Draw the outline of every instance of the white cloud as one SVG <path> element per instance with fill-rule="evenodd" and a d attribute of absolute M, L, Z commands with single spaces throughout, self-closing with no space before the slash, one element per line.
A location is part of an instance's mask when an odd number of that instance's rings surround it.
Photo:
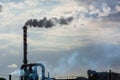
<path fill-rule="evenodd" d="M 94 5 L 91 5 L 89 6 L 90 14 L 95 14 L 99 12 L 99 8 L 98 10 Z"/>
<path fill-rule="evenodd" d="M 117 5 L 115 8 L 117 12 L 118 11 L 119 13 L 120 9 L 120 6 Z"/>
<path fill-rule="evenodd" d="M 39 3 L 41 1 L 37 0 L 33 0 L 35 1 L 31 0 L 25 0 L 24 3 L 29 6 L 36 7 Z"/>
<path fill-rule="evenodd" d="M 5 33 L 1 33 L 0 36 L 0 40 L 2 40 L 10 42 L 11 43 L 7 43 L 7 45 L 10 44 L 14 45 L 12 44 L 18 44 L 22 43 L 22 37 L 23 39 L 22 35 L 14 34 Z"/>
<path fill-rule="evenodd" d="M 15 68 L 19 67 L 15 64 L 12 64 L 7 66 L 10 68 Z"/>
<path fill-rule="evenodd" d="M 99 13 L 99 17 L 104 16 L 106 16 L 110 14 L 111 13 L 111 9 L 108 5 L 107 7 L 107 4 L 103 3 L 102 6 L 102 10 L 104 11 Z"/>
<path fill-rule="evenodd" d="M 49 13 L 48 11 L 48 15 L 53 16 L 57 16 L 55 17 L 60 16 L 65 16 L 63 15 L 67 16 L 70 16 L 76 13 L 75 12 L 78 8 L 79 10 L 79 6 L 77 6 L 76 2 L 74 0 L 68 1 L 70 0 L 66 0 L 64 1 L 60 1 L 63 3 L 61 5 L 55 6 Z M 71 8 L 71 6 L 72 6 L 72 7 Z"/>

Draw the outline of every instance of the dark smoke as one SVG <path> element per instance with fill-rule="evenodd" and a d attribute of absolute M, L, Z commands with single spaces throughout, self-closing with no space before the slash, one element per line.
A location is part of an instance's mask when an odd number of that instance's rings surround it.
<path fill-rule="evenodd" d="M 47 19 L 45 16 L 44 18 L 39 20 L 35 19 L 31 19 L 26 22 L 25 25 L 26 26 L 40 27 L 42 27 L 49 28 L 54 26 L 58 24 L 64 25 L 68 25 L 71 21 L 72 23 L 73 17 L 70 17 L 66 18 L 62 17 L 58 19 L 59 18 L 55 18 Z"/>

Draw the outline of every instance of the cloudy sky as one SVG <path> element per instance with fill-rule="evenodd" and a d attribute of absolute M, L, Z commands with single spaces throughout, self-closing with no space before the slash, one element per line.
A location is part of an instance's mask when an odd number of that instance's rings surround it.
<path fill-rule="evenodd" d="M 27 21 L 27 20 L 32 19 L 43 20 L 46 16 L 47 20 L 49 20 L 54 18 L 61 19 L 65 21 L 70 17 L 74 18 L 73 19 L 72 21 L 67 21 L 67 24 L 57 24 L 55 25 L 51 28 L 47 28 L 41 27 L 43 28 L 33 27 L 28 25 L 28 61 L 29 63 L 34 62 L 40 62 L 44 64 L 46 69 L 46 73 L 50 72 L 51 77 L 55 77 L 78 76 L 85 76 L 87 75 L 86 70 L 90 69 L 98 71 L 108 71 L 110 68 L 113 71 L 120 73 L 120 62 L 119 64 L 120 58 L 120 22 L 119 24 L 120 18 L 120 0 L 0 0 L 0 74 L 10 74 L 14 75 L 18 74 L 20 67 L 23 63 L 23 45 L 22 36 L 23 38 L 22 28 Z"/>

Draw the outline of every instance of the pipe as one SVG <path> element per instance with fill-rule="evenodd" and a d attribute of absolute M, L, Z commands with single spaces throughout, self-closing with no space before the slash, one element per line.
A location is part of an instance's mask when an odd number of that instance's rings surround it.
<path fill-rule="evenodd" d="M 22 69 L 29 67 L 29 68 L 35 66 L 35 67 L 40 66 L 42 70 L 42 80 L 45 80 L 45 68 L 43 64 L 41 63 L 33 63 L 29 64 L 24 64 L 21 66 L 21 70 Z M 24 80 L 22 78 L 21 76 L 21 80 Z"/>
<path fill-rule="evenodd" d="M 24 76 L 23 74 L 20 78 L 22 79 L 20 80 L 28 80 L 28 68 L 32 67 L 32 64 L 24 64 L 21 66 L 21 70 L 24 70 Z M 26 71 L 25 69 L 26 67 Z"/>
<path fill-rule="evenodd" d="M 45 80 L 45 68 L 43 64 L 41 63 L 35 63 L 32 65 L 37 66 L 41 66 L 42 70 L 42 80 Z"/>

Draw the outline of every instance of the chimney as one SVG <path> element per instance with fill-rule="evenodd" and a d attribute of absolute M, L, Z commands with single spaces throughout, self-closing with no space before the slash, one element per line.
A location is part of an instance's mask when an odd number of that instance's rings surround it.
<path fill-rule="evenodd" d="M 27 64 L 27 27 L 25 25 L 23 28 L 23 51 L 24 49 L 23 54 L 24 54 L 23 59 L 23 63 L 26 64 Z"/>
<path fill-rule="evenodd" d="M 27 64 L 27 26 L 24 26 L 23 29 L 23 63 L 24 65 Z M 25 76 L 22 78 L 21 76 L 21 80 L 23 80 L 24 77 L 24 80 L 27 80 L 27 77 Z M 27 71 L 27 67 L 25 67 L 24 69 L 25 73 Z"/>

